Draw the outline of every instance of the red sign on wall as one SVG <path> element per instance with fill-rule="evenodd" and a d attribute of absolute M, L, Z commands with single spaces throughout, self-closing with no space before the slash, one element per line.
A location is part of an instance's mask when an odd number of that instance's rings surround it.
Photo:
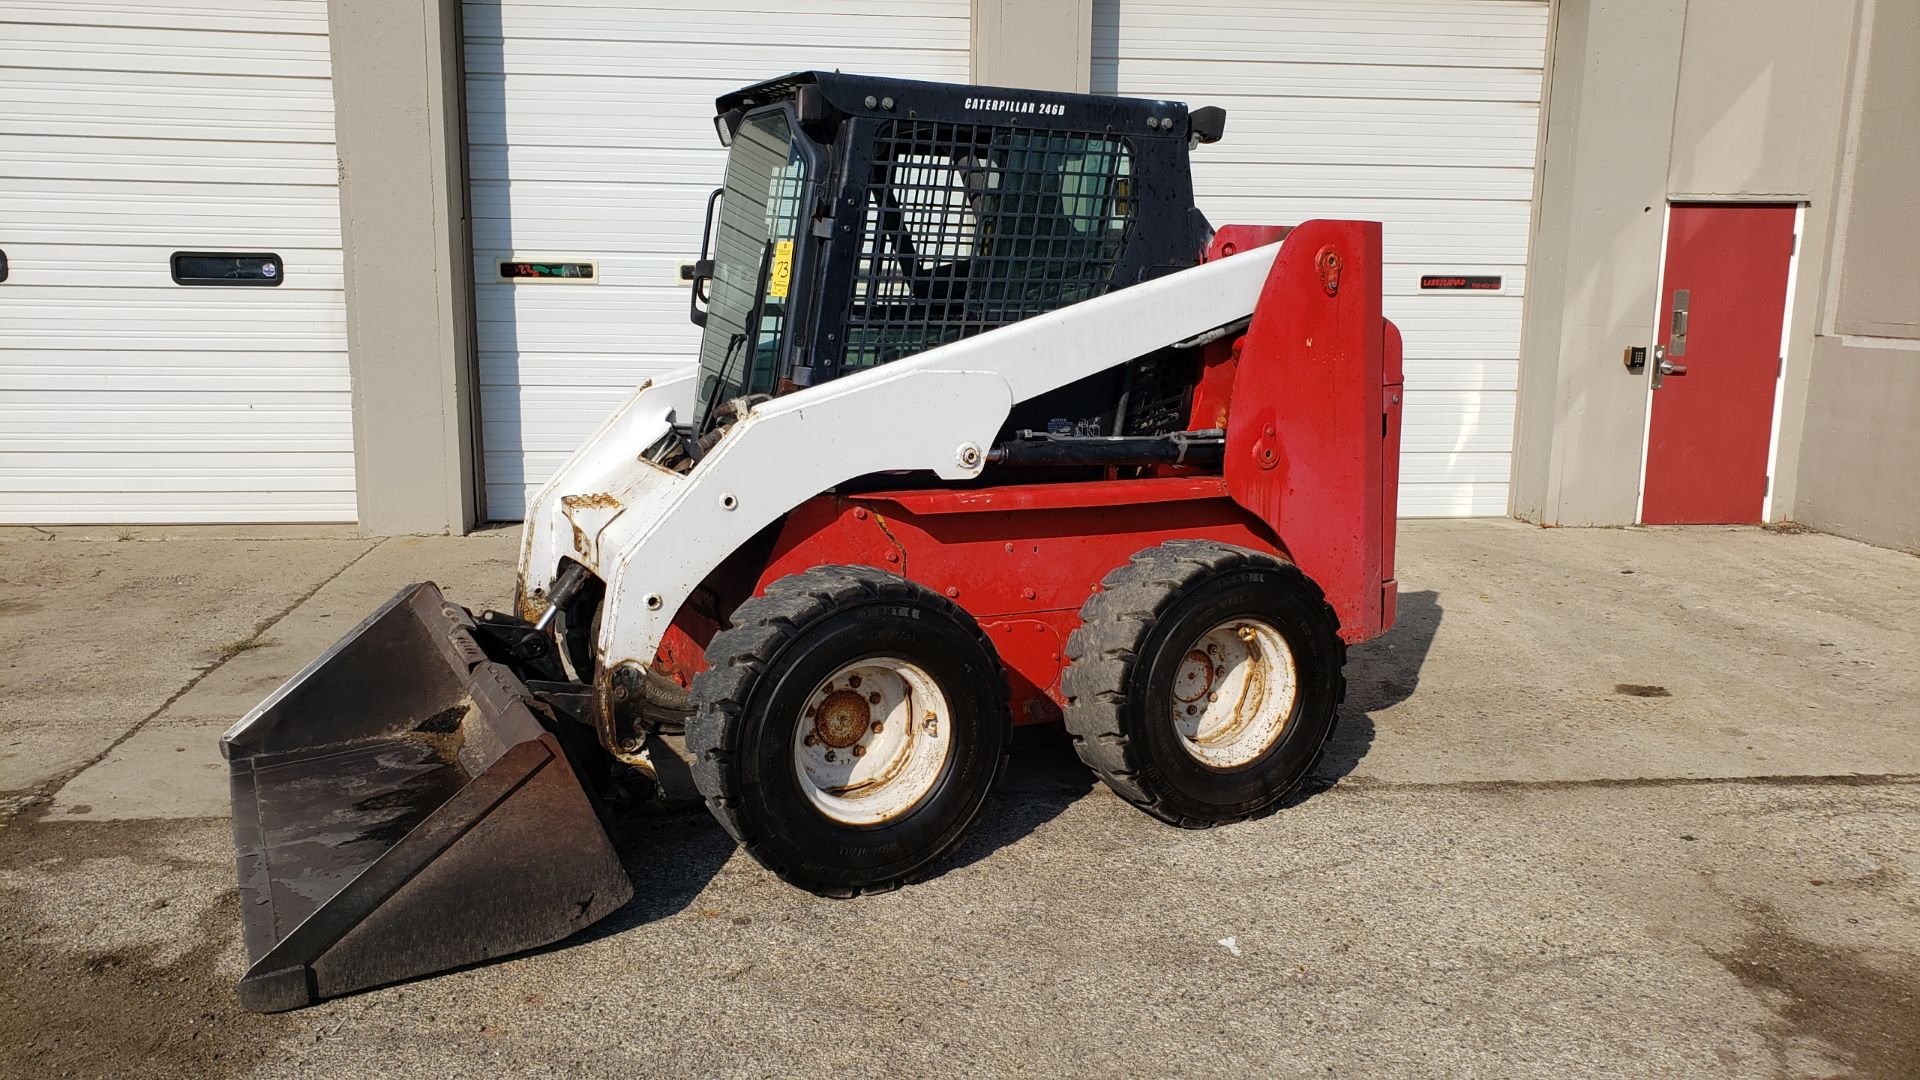
<path fill-rule="evenodd" d="M 1420 290 L 1446 290 L 1497 291 L 1502 288 L 1502 277 L 1497 275 L 1464 275 L 1428 274 L 1420 276 L 1419 285 Z"/>

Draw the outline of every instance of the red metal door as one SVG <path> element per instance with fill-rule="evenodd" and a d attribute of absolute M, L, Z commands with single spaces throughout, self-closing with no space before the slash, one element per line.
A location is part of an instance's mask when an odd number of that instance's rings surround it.
<path fill-rule="evenodd" d="M 1651 524 L 1759 523 L 1769 481 L 1767 470 L 1795 214 L 1794 206 L 1687 205 L 1671 207 L 1658 340 L 1672 374 L 1655 373 L 1641 520 Z"/>

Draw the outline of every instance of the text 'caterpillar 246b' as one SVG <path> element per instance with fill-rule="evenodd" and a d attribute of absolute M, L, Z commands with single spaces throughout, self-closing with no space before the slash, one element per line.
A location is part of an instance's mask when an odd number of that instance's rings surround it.
<path fill-rule="evenodd" d="M 836 897 L 893 888 L 932 872 L 977 816 L 1007 760 L 1014 724 L 1064 722 L 1082 758 L 1120 798 L 1175 826 L 1206 827 L 1270 811 L 1306 778 L 1335 724 L 1346 647 L 1390 627 L 1401 381 L 1399 333 L 1381 314 L 1381 228 L 1358 220 L 1212 228 L 1194 206 L 1189 154 L 1222 136 L 1224 113 L 1161 101 L 906 82 L 817 72 L 791 75 L 721 97 L 715 124 L 730 153 L 693 276 L 693 320 L 704 329 L 697 359 L 639 386 L 553 477 L 528 511 L 514 613 L 470 613 L 428 584 L 410 585 L 226 734 L 249 968 L 239 990 L 249 1008 L 279 1010 L 560 940 L 624 905 L 634 888 L 601 811 L 608 790 L 684 772 L 726 831 L 767 869 L 800 887 Z"/>

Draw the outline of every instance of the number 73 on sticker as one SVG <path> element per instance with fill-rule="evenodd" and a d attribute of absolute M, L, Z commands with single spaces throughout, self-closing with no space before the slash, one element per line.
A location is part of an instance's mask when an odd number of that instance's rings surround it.
<path fill-rule="evenodd" d="M 794 241 L 789 240 L 776 241 L 773 254 L 773 262 L 769 270 L 768 283 L 768 296 L 775 298 L 787 298 L 789 291 L 792 268 Z"/>

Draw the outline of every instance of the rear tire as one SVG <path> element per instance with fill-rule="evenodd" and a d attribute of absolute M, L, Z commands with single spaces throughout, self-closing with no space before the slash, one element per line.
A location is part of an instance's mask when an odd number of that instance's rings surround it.
<path fill-rule="evenodd" d="M 822 895 L 845 896 L 890 889 L 921 877 L 959 842 L 1006 764 L 1011 737 L 1007 679 L 987 638 L 960 607 L 910 581 L 867 567 L 828 566 L 785 577 L 742 605 L 705 651 L 709 669 L 695 678 L 687 737 L 695 783 L 716 819 L 757 861 L 790 882 Z"/>
<path fill-rule="evenodd" d="M 1182 827 L 1203 828 L 1260 815 L 1277 807 L 1309 774 L 1336 723 L 1336 707 L 1344 695 L 1344 651 L 1337 620 L 1320 589 L 1293 564 L 1277 557 L 1213 541 L 1173 541 L 1139 552 L 1103 580 L 1103 590 L 1088 600 L 1067 646 L 1065 722 L 1080 756 L 1118 795 L 1153 816 Z"/>

